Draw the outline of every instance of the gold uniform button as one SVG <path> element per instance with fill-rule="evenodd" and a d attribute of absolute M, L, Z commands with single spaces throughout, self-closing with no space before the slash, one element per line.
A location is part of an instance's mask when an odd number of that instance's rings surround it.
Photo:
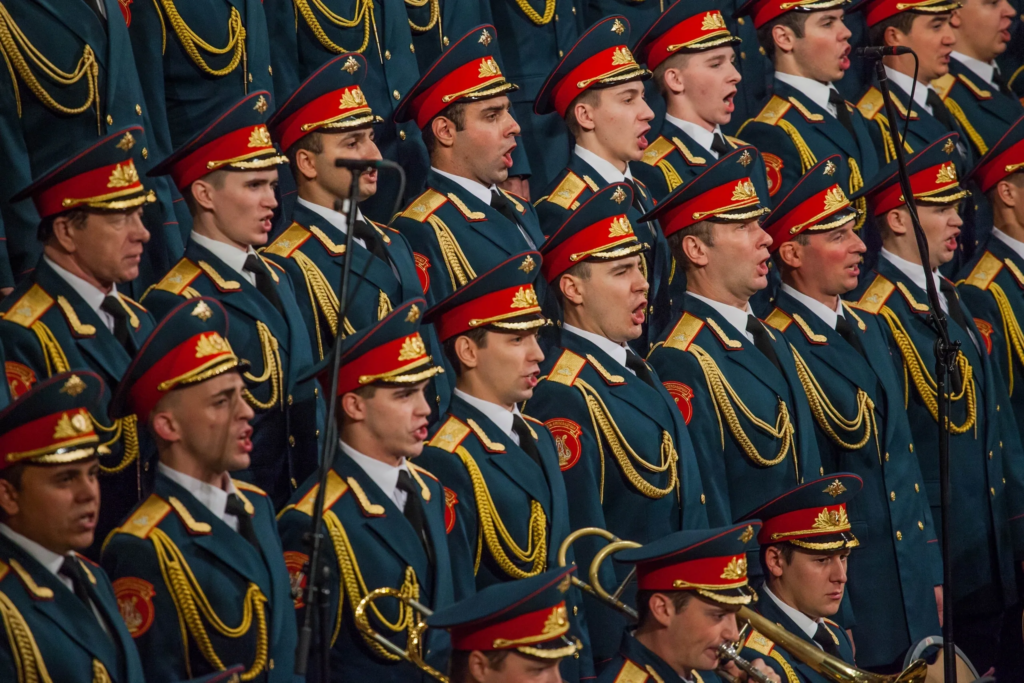
<path fill-rule="evenodd" d="M 251 83 L 253 82 L 253 77 L 251 73 L 249 73 L 248 76 L 248 82 Z"/>
<path fill-rule="evenodd" d="M 1000 449 L 1004 448 L 1003 447 L 1003 442 L 1001 441 L 1000 440 L 999 445 Z"/>
<path fill-rule="evenodd" d="M 898 541 L 901 541 L 902 539 L 902 535 L 901 531 L 897 531 L 896 533 L 896 537 Z"/>
<path fill-rule="evenodd" d="M 294 447 L 296 442 L 294 437 L 293 435 L 289 435 L 288 441 L 290 446 Z"/>
<path fill-rule="evenodd" d="M 141 116 L 142 114 L 142 109 L 140 104 L 136 104 L 135 109 L 136 113 Z"/>
<path fill-rule="evenodd" d="M 111 115 L 109 113 L 106 118 L 106 121 L 108 125 L 113 125 L 113 119 Z"/>
<path fill-rule="evenodd" d="M 1002 479 L 1002 483 L 1005 485 L 1006 484 L 1006 480 L 1004 476 Z"/>
<path fill-rule="evenodd" d="M 923 531 L 924 530 L 924 526 L 923 521 L 921 521 L 919 520 L 917 524 L 918 524 L 918 528 Z"/>
<path fill-rule="evenodd" d="M 400 131 L 399 132 L 399 137 L 402 141 L 406 140 L 406 134 L 404 130 Z"/>
<path fill-rule="evenodd" d="M 555 14 L 554 17 L 554 21 L 557 22 L 559 21 L 559 17 L 558 14 Z"/>
<path fill-rule="evenodd" d="M 148 159 L 149 153 L 148 154 L 148 149 L 144 147 L 141 151 L 141 156 L 142 154 L 143 159 Z"/>
<path fill-rule="evenodd" d="M 297 488 L 297 483 L 294 477 L 293 476 L 290 480 L 291 485 L 293 489 Z"/>
<path fill-rule="evenodd" d="M 449 39 L 447 36 L 443 38 L 443 44 L 445 47 L 449 46 Z"/>
<path fill-rule="evenodd" d="M 580 655 L 581 654 L 577 651 L 573 653 L 574 660 L 575 659 L 579 659 Z"/>
<path fill-rule="evenodd" d="M 411 42 L 410 47 L 410 49 L 411 53 L 415 53 L 414 43 L 413 45 Z"/>
<path fill-rule="evenodd" d="M 1001 407 L 998 403 L 997 405 L 997 411 L 998 413 L 1001 409 Z"/>
<path fill-rule="evenodd" d="M 318 437 L 319 437 L 320 431 L 318 428 L 316 431 L 315 429 L 315 436 Z"/>
<path fill-rule="evenodd" d="M 400 94 L 398 90 L 394 90 L 393 92 L 393 96 L 396 101 L 399 100 L 400 100 Z"/>
<path fill-rule="evenodd" d="M 272 66 L 268 66 L 268 71 L 269 75 L 273 76 Z"/>
<path fill-rule="evenodd" d="M 890 458 L 888 451 L 885 455 L 885 461 L 889 461 L 889 457 Z"/>
<path fill-rule="evenodd" d="M 274 661 L 271 657 L 268 662 L 268 668 L 271 670 L 273 670 L 275 665 Z"/>
<path fill-rule="evenodd" d="M 920 484 L 916 483 L 914 485 L 915 492 L 919 493 L 920 489 L 919 485 Z"/>
<path fill-rule="evenodd" d="M 706 504 L 706 497 L 704 493 L 702 493 L 700 499 L 701 497 L 701 501 L 702 505 L 705 504 Z"/>
<path fill-rule="evenodd" d="M 384 56 L 386 60 L 390 60 L 391 59 L 391 55 L 390 50 L 386 50 L 384 54 Z"/>
<path fill-rule="evenodd" d="M 740 55 L 741 59 L 745 59 L 745 52 L 741 51 Z"/>
<path fill-rule="evenodd" d="M 291 395 L 289 394 L 287 401 L 289 406 L 293 405 L 293 395 Z"/>
<path fill-rule="evenodd" d="M 824 476 L 824 472 L 823 467 L 819 467 L 819 474 L 822 476 Z"/>
<path fill-rule="evenodd" d="M 740 25 L 744 25 L 745 23 L 744 17 L 743 19 L 742 17 L 738 19 L 739 26 Z"/>
<path fill-rule="evenodd" d="M 319 392 L 317 387 L 315 387 L 314 390 L 314 396 L 317 397 Z"/>
<path fill-rule="evenodd" d="M 559 50 L 558 53 L 560 58 L 561 58 L 565 55 L 564 54 L 563 50 Z"/>
<path fill-rule="evenodd" d="M 910 454 L 914 452 L 914 447 L 912 443 L 908 446 Z"/>
<path fill-rule="evenodd" d="M 763 46 L 759 46 L 758 50 L 761 55 L 766 56 L 766 52 Z"/>
<path fill-rule="evenodd" d="M 574 616 L 578 614 L 578 606 L 573 605 L 573 612 Z"/>
<path fill-rule="evenodd" d="M 994 452 L 993 451 L 989 451 L 988 456 L 989 459 L 992 460 L 994 456 Z"/>
<path fill-rule="evenodd" d="M 995 497 L 996 493 L 994 488 L 990 488 L 990 494 Z"/>
<path fill-rule="evenodd" d="M 890 493 L 890 498 L 893 503 L 896 499 L 896 495 L 894 491 L 893 491 L 891 492 Z"/>
<path fill-rule="evenodd" d="M 576 9 L 574 5 L 571 9 L 573 15 L 576 15 Z"/>

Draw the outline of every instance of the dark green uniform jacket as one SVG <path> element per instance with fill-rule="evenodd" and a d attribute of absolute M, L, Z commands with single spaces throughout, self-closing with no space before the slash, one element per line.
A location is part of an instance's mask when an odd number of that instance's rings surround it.
<path fill-rule="evenodd" d="M 646 384 L 596 345 L 575 334 L 562 331 L 562 349 L 555 349 L 542 366 L 542 378 L 526 408 L 527 413 L 543 421 L 555 439 L 570 501 L 570 528 L 597 527 L 607 529 L 618 537 L 645 544 L 678 530 L 708 528 L 700 474 L 687 428 L 669 393 Z M 595 665 L 613 656 L 626 619 L 607 605 L 584 597 Z M 574 545 L 578 565 L 585 571 L 604 541 L 589 536 Z M 626 577 L 629 568 L 609 562 L 601 566 L 602 585 L 613 588 Z M 634 583 L 621 597 L 628 604 L 634 599 Z"/>
<path fill-rule="evenodd" d="M 121 294 L 121 300 L 129 314 L 127 349 L 121 346 L 100 317 L 62 276 L 44 260 L 40 260 L 39 267 L 0 303 L 0 338 L 5 349 L 8 378 L 15 376 L 23 388 L 60 372 L 79 369 L 97 372 L 109 388 L 116 387 L 131 361 L 131 356 L 155 327 L 154 319 L 146 309 Z M 97 544 L 139 501 L 142 494 L 138 482 L 154 450 L 146 435 L 141 437 L 142 458 L 140 463 L 140 433 L 134 417 L 117 420 L 111 425 L 106 424 L 105 415 L 95 415 L 104 422 L 95 426 L 112 453 L 101 458 L 101 467 L 112 469 L 101 478 L 102 504 L 97 529 Z"/>
<path fill-rule="evenodd" d="M 949 63 L 949 73 L 932 83 L 942 98 L 947 108 L 960 126 L 972 147 L 976 159 L 980 159 L 1002 136 L 1008 127 L 1024 114 L 1024 107 L 1018 99 L 1007 92 L 1003 92 L 995 85 L 983 79 L 963 63 L 952 57 Z"/>
<path fill-rule="evenodd" d="M 86 147 L 96 140 L 126 127 L 142 125 L 147 134 L 134 136 L 133 161 L 142 177 L 163 154 L 153 135 L 153 117 L 162 118 L 164 113 L 150 111 L 133 59 L 130 38 L 117 0 L 103 0 L 107 16 L 105 21 L 86 2 L 59 0 L 21 0 L 5 3 L 0 23 L 8 33 L 22 32 L 29 45 L 19 45 L 9 60 L 20 58 L 20 65 L 0 77 L 0 163 L 4 170 L 0 182 L 0 287 L 10 287 L 33 269 L 43 248 L 36 238 L 39 217 L 31 200 L 10 204 L 7 200 L 37 177 L 68 158 L 73 150 Z M 152 236 L 140 265 L 139 291 L 130 293 L 137 297 L 181 256 L 191 220 L 183 203 L 176 215 L 174 201 L 180 197 L 167 178 L 145 179 L 146 186 L 155 190 L 159 201 L 144 208 L 144 221 Z M 66 75 L 80 73 L 71 84 L 59 84 L 44 73 L 46 62 Z M 41 100 L 32 84 L 37 84 L 45 94 Z M 88 75 L 96 69 L 95 81 Z"/>
<path fill-rule="evenodd" d="M 455 394 L 448 411 L 432 431 L 430 441 L 416 462 L 435 474 L 444 484 L 446 505 L 445 518 L 456 600 L 463 600 L 488 586 L 531 576 L 558 566 L 558 550 L 570 530 L 567 494 L 559 466 L 559 452 L 551 433 L 540 422 L 526 418 L 534 434 L 541 461 L 539 465 L 486 415 Z M 580 592 L 573 587 L 566 601 L 572 613 L 572 634 L 585 644 L 579 657 L 562 659 L 562 677 L 571 683 L 593 675 L 589 643 L 582 618 Z"/>
<path fill-rule="evenodd" d="M 296 299 L 296 293 L 290 277 L 278 266 L 263 260 L 276 283 L 276 289 L 282 305 L 283 314 L 247 280 L 207 249 L 191 240 L 186 248 L 185 257 L 143 298 L 157 317 L 162 317 L 185 300 L 199 296 L 208 296 L 222 303 L 229 315 L 229 340 L 235 353 L 253 364 L 245 376 L 248 381 L 246 400 L 254 408 L 252 461 L 248 470 L 237 473 L 239 478 L 254 483 L 268 493 L 276 509 L 283 505 L 301 481 L 316 469 L 318 458 L 318 433 L 323 411 L 314 380 L 300 378 L 313 363 L 312 348 Z"/>
<path fill-rule="evenodd" d="M 1015 548 L 1020 560 L 1021 534 L 1020 521 L 1011 525 L 1010 519 L 1022 511 L 1015 479 L 1022 454 L 1018 433 L 1010 424 L 1012 409 L 1001 382 L 995 375 L 981 335 L 966 306 L 960 302 L 969 330 L 947 317 L 950 339 L 961 342 L 957 364 L 962 392 L 954 377 L 951 409 L 950 462 L 954 501 L 950 524 L 954 547 L 954 595 L 944 598 L 954 600 L 954 608 L 963 614 L 985 615 L 998 613 L 1016 598 L 1013 565 Z M 934 382 L 934 333 L 930 326 L 926 293 L 883 256 L 853 297 L 857 309 L 877 314 L 889 324 L 889 342 L 897 378 L 901 380 L 913 437 L 913 452 L 917 455 L 937 532 L 941 530 L 940 484 Z M 983 347 L 979 354 L 975 341 Z"/>
<path fill-rule="evenodd" d="M 264 492 L 241 481 L 234 482 L 251 518 L 259 547 L 253 546 L 185 488 L 158 471 L 153 492 L 108 539 L 103 550 L 102 563 L 111 576 L 121 614 L 140 652 L 148 682 L 173 681 L 202 676 L 242 663 L 247 679 L 266 683 L 294 681 L 294 654 L 297 638 L 289 577 L 285 565 L 272 504 Z"/>
<path fill-rule="evenodd" d="M 0 679 L 14 683 L 31 683 L 42 680 L 43 670 L 54 683 L 95 683 L 100 680 L 115 683 L 144 683 L 143 671 L 137 650 L 120 616 L 113 588 L 105 572 L 98 566 L 79 556 L 90 601 L 103 620 L 106 633 L 93 612 L 53 573 L 7 537 L 0 537 L 0 603 L 3 615 L 4 636 L 0 638 Z"/>
<path fill-rule="evenodd" d="M 801 382 L 815 419 L 815 433 L 825 473 L 854 472 L 864 480 L 864 490 L 848 506 L 852 530 L 859 543 L 848 562 L 848 591 L 856 621 L 853 631 L 861 666 L 883 666 L 892 662 L 919 639 L 940 633 L 933 587 L 942 583 L 941 557 L 920 466 L 909 450 L 914 441 L 899 381 L 895 374 L 887 340 L 888 328 L 884 320 L 845 305 L 844 313 L 863 349 L 864 356 L 812 310 L 783 289 L 765 322 L 776 328 L 792 346 Z"/>
<path fill-rule="evenodd" d="M 454 603 L 450 559 L 445 532 L 445 489 L 427 470 L 408 465 L 418 484 L 434 559 L 431 563 L 415 530 L 395 504 L 351 457 L 339 448 L 326 490 L 323 532 L 328 535 L 322 563 L 330 572 L 325 584 L 330 588 L 329 620 L 333 627 L 331 638 L 331 680 L 335 682 L 370 681 L 377 683 L 426 683 L 434 680 L 411 664 L 388 654 L 358 631 L 353 620 L 353 609 L 368 592 L 387 586 L 413 597 L 434 611 Z M 309 547 L 304 537 L 309 532 L 318 483 L 313 476 L 297 491 L 290 504 L 279 514 L 279 527 L 293 584 L 305 587 L 305 579 L 299 574 L 308 559 Z M 368 608 L 370 626 L 404 650 L 412 615 L 408 608 L 394 599 L 386 598 L 374 602 L 375 609 Z M 439 671 L 445 672 L 451 645 L 446 631 L 428 630 L 423 638 L 424 661 Z M 309 680 L 318 680 L 317 656 L 311 656 Z M 300 624 L 304 618 L 301 599 L 295 603 Z"/>
<path fill-rule="evenodd" d="M 682 680 L 678 673 L 660 657 L 637 640 L 631 631 L 624 631 L 622 637 L 618 652 L 610 661 L 597 679 L 598 683 L 653 683 Z M 687 683 L 709 683 L 720 680 L 714 673 L 691 671 L 691 677 Z"/>

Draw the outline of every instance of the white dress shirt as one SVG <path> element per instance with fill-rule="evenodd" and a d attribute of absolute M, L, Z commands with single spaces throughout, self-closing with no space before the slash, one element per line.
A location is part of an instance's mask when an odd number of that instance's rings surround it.
<path fill-rule="evenodd" d="M 754 314 L 748 302 L 744 310 L 694 293 L 690 291 L 686 293 L 710 306 L 721 315 L 745 338 L 752 343 L 754 342 L 754 337 L 746 328 L 748 317 Z"/>
<path fill-rule="evenodd" d="M 803 633 L 808 641 L 812 643 L 820 649 L 823 649 L 813 638 L 817 631 L 818 625 L 822 623 L 821 619 L 813 619 L 796 609 L 785 603 L 771 592 L 771 590 L 765 585 L 764 590 L 769 597 L 797 626 Z"/>
<path fill-rule="evenodd" d="M 775 78 L 789 85 L 808 97 L 811 101 L 834 117 L 838 117 L 838 113 L 834 104 L 829 101 L 830 93 L 838 90 L 830 83 L 822 83 L 816 80 L 791 74 L 775 71 Z"/>
<path fill-rule="evenodd" d="M 1024 260 L 1024 243 L 1008 235 L 998 228 L 993 228 L 992 233 L 993 237 L 998 239 L 1014 251 L 1019 256 Z"/>
<path fill-rule="evenodd" d="M 454 182 L 481 201 L 489 206 L 491 205 L 491 192 L 498 192 L 497 186 L 492 184 L 489 188 L 480 183 L 465 177 L 451 174 L 432 167 L 431 170 L 446 178 Z M 517 227 L 531 249 L 536 249 L 538 245 L 535 244 L 526 231 L 524 227 L 517 222 Z"/>
<path fill-rule="evenodd" d="M 238 532 L 238 520 L 237 516 L 225 513 L 229 495 L 238 492 L 229 476 L 224 477 L 228 482 L 226 490 L 202 481 L 169 467 L 161 462 L 158 466 L 158 471 L 186 490 L 215 516 L 235 531 Z"/>
<path fill-rule="evenodd" d="M 310 202 L 300 197 L 296 202 L 300 205 L 324 218 L 329 224 L 340 232 L 343 236 L 347 234 L 347 214 Z M 358 237 L 353 237 L 353 241 L 366 249 L 366 244 L 364 240 Z M 357 206 L 356 220 L 366 220 Z"/>
<path fill-rule="evenodd" d="M 706 150 L 709 151 L 717 160 L 718 154 L 711 148 L 716 134 L 722 135 L 724 141 L 725 137 L 718 125 L 711 131 L 695 123 L 677 118 L 666 113 L 665 120 L 680 129 Z"/>
<path fill-rule="evenodd" d="M 401 470 L 409 471 L 408 465 L 404 457 L 397 467 L 368 456 L 356 450 L 341 440 L 340 445 L 343 452 L 355 461 L 378 487 L 393 501 L 400 511 L 404 511 L 408 493 L 397 488 L 399 474 Z"/>
<path fill-rule="evenodd" d="M 500 405 L 480 399 L 456 388 L 454 394 L 482 413 L 515 443 L 519 445 L 519 437 L 513 430 L 513 421 L 515 416 L 520 414 L 518 407 L 514 405 L 511 411 Z"/>
<path fill-rule="evenodd" d="M 843 318 L 844 314 L 841 301 L 837 301 L 836 309 L 832 309 L 818 301 L 800 292 L 787 284 L 783 283 L 781 287 L 781 291 L 787 293 L 810 310 L 831 328 L 835 330 L 839 316 Z"/>
<path fill-rule="evenodd" d="M 620 345 L 605 337 L 591 332 L 580 329 L 568 324 L 563 324 L 563 331 L 571 333 L 592 343 L 597 346 L 625 369 L 635 375 L 626 365 L 628 351 L 625 345 Z"/>
<path fill-rule="evenodd" d="M 208 250 L 227 265 L 250 284 L 255 286 L 256 282 L 255 274 L 243 268 L 249 255 L 254 255 L 257 253 L 250 245 L 247 250 L 242 250 L 233 245 L 213 239 L 192 231 L 190 239 Z"/>
<path fill-rule="evenodd" d="M 919 82 L 915 83 L 912 77 L 885 66 L 885 71 L 888 78 L 895 84 L 909 95 L 913 88 L 915 106 L 919 107 L 930 114 L 934 115 L 932 108 L 927 102 L 928 89 L 931 89 L 931 84 L 927 85 Z"/>
<path fill-rule="evenodd" d="M 574 154 L 593 167 L 602 178 L 609 184 L 619 182 L 623 182 L 628 178 L 631 182 L 633 177 L 627 162 L 625 173 L 618 170 L 615 165 L 583 147 L 577 144 L 574 149 Z"/>
<path fill-rule="evenodd" d="M 922 290 L 927 291 L 927 287 L 925 273 L 923 266 L 906 260 L 882 248 L 880 255 L 897 268 Z M 940 275 L 934 270 L 932 274 L 939 297 L 940 303 L 943 311 L 948 313 L 948 305 L 944 293 L 940 290 L 941 280 Z"/>
<path fill-rule="evenodd" d="M 950 56 L 955 59 L 969 69 L 989 86 L 995 88 L 993 78 L 996 71 L 996 66 L 992 63 L 986 63 L 958 52 L 954 50 Z"/>
<path fill-rule="evenodd" d="M 91 283 L 66 270 L 44 255 L 43 257 L 49 266 L 79 294 L 90 308 L 94 311 L 109 330 L 113 333 L 115 322 L 114 317 L 101 309 L 103 302 L 107 296 L 114 296 L 120 298 L 119 294 L 116 289 L 116 285 L 112 285 L 110 292 L 106 293 L 96 287 Z"/>

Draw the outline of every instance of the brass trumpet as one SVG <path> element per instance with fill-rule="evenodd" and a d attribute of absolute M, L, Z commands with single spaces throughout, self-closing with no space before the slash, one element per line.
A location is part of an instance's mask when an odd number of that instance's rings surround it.
<path fill-rule="evenodd" d="M 371 639 L 392 654 L 411 663 L 424 672 L 442 683 L 449 683 L 448 677 L 427 664 L 423 657 L 423 634 L 428 628 L 422 617 L 431 615 L 433 611 L 421 603 L 400 593 L 397 589 L 389 587 L 381 587 L 370 592 L 358 602 L 354 611 L 354 622 L 360 632 Z M 404 650 L 370 627 L 367 609 L 373 602 L 382 597 L 391 597 L 408 605 L 414 612 L 414 623 L 409 626 L 407 633 L 407 642 Z"/>
<path fill-rule="evenodd" d="M 731 661 L 741 670 L 747 673 L 748 679 L 760 683 L 771 683 L 771 681 L 766 675 L 756 668 L 746 659 L 739 655 L 738 650 L 738 645 L 734 643 L 721 643 L 718 648 L 718 653 L 720 660 L 727 660 Z M 729 674 L 719 669 L 718 672 L 720 676 L 729 676 Z"/>
<path fill-rule="evenodd" d="M 570 575 L 572 583 L 583 591 L 599 599 L 636 621 L 638 615 L 635 609 L 620 600 L 620 596 L 635 574 L 635 568 L 611 595 L 601 585 L 598 579 L 598 573 L 600 566 L 608 556 L 620 550 L 639 547 L 641 544 L 635 542 L 622 540 L 605 529 L 594 527 L 585 527 L 570 533 L 560 545 L 557 559 L 560 567 L 566 567 L 566 557 L 569 547 L 579 539 L 588 536 L 600 536 L 609 543 L 597 553 L 591 563 L 588 576 L 590 583 L 585 582 L 573 574 Z"/>

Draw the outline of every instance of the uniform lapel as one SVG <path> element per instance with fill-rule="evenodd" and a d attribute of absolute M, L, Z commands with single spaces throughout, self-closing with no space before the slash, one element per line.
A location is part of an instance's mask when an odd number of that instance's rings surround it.
<path fill-rule="evenodd" d="M 851 156 L 860 157 L 861 153 L 856 140 L 850 132 L 840 123 L 838 119 L 802 93 L 779 79 L 775 79 L 775 94 L 783 99 L 790 98 L 795 99 L 813 115 L 821 116 L 823 120 L 815 122 L 806 122 L 806 124 L 824 135 Z M 797 112 L 797 116 L 803 118 L 802 113 Z M 854 118 L 851 112 L 851 119 Z"/>
<path fill-rule="evenodd" d="M 511 256 L 529 250 L 529 246 L 519 229 L 489 204 L 482 201 L 456 183 L 437 173 L 431 173 L 428 177 L 428 186 L 445 196 L 452 194 L 462 201 L 471 212 L 482 214 L 483 220 L 466 220 L 465 227 L 477 233 Z M 454 207 L 461 214 L 461 209 Z"/>
<path fill-rule="evenodd" d="M 761 615 L 777 624 L 789 632 L 807 641 L 811 640 L 806 634 L 775 602 L 766 592 L 764 587 L 758 591 L 759 597 L 756 609 Z M 814 681 L 821 680 L 820 676 L 807 665 L 785 653 L 786 659 L 796 668 L 800 670 L 802 680 Z"/>
<path fill-rule="evenodd" d="M 76 2 L 67 0 L 34 0 L 37 4 L 49 11 L 57 20 L 78 36 L 95 51 L 103 53 L 101 48 L 106 37 L 106 32 L 98 15 L 81 0 Z M 112 17 L 122 21 L 121 13 L 115 0 L 112 15 L 110 4 L 106 4 L 108 20 Z"/>

